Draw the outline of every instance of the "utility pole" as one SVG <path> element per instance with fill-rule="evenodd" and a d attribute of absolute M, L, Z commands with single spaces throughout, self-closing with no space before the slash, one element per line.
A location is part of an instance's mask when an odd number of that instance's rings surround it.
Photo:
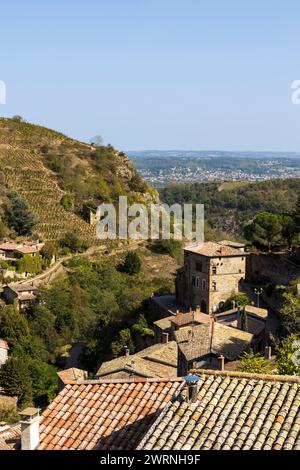
<path fill-rule="evenodd" d="M 260 296 L 263 292 L 263 288 L 254 288 L 254 292 L 257 296 L 257 306 L 259 309 L 259 300 Z"/>

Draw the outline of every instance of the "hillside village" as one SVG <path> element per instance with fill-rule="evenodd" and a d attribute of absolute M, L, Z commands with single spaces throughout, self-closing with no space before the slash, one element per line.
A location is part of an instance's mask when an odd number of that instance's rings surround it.
<path fill-rule="evenodd" d="M 134 201 L 157 201 L 158 194 L 142 181 L 125 155 L 113 149 L 79 143 L 49 130 L 21 122 L 0 119 L 0 179 L 1 183 L 0 256 L 1 286 L 0 311 L 0 450 L 126 449 L 291 449 L 300 450 L 300 366 L 297 360 L 297 340 L 299 336 L 299 310 L 300 260 L 298 238 L 300 200 L 288 216 L 292 221 L 288 245 L 280 238 L 283 225 L 272 219 L 272 223 L 278 225 L 277 236 L 269 237 L 258 214 L 250 223 L 262 224 L 251 231 L 260 237 L 241 241 L 215 238 L 201 243 L 159 242 L 99 242 L 95 237 L 95 208 L 102 200 L 112 200 L 125 192 Z M 72 186 L 82 177 L 82 187 L 72 191 Z"/>

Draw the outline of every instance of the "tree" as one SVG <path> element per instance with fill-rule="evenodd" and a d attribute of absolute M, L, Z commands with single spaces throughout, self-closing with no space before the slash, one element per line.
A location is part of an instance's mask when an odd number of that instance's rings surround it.
<path fill-rule="evenodd" d="M 141 268 L 141 263 L 140 258 L 138 254 L 134 252 L 128 252 L 126 255 L 125 260 L 123 266 L 123 271 L 131 275 L 139 273 Z"/>
<path fill-rule="evenodd" d="M 93 137 L 90 140 L 91 145 L 99 146 L 103 145 L 103 139 L 101 135 L 97 135 Z"/>
<path fill-rule="evenodd" d="M 13 305 L 9 305 L 0 308 L 0 337 L 4 338 L 12 348 L 23 340 L 30 338 L 30 333 L 29 329 L 28 324 L 25 318 Z"/>
<path fill-rule="evenodd" d="M 69 232 L 65 234 L 65 235 L 60 241 L 60 246 L 63 248 L 67 248 L 72 252 L 77 252 L 81 250 L 82 244 L 82 243 L 79 238 L 76 234 L 72 232 Z"/>
<path fill-rule="evenodd" d="M 258 374 L 262 374 L 270 372 L 270 367 L 268 361 L 258 353 L 255 354 L 253 351 L 249 351 L 251 352 L 246 352 L 243 354 L 239 369 L 242 372 L 253 373 Z"/>
<path fill-rule="evenodd" d="M 282 296 L 284 301 L 280 312 L 282 316 L 282 323 L 285 329 L 288 334 L 295 334 L 300 336 L 300 297 L 298 293 L 297 285 L 300 281 L 299 277 L 298 279 L 294 280 L 283 294 Z"/>
<path fill-rule="evenodd" d="M 26 122 L 24 118 L 22 116 L 18 115 L 14 115 L 12 118 L 13 121 L 20 123 L 24 123 Z"/>
<path fill-rule="evenodd" d="M 241 307 L 252 304 L 251 303 L 251 301 L 248 296 L 244 293 L 238 293 L 231 295 L 229 299 L 228 298 L 225 304 L 226 309 L 230 309 L 233 308 L 233 305 Z"/>
<path fill-rule="evenodd" d="M 281 233 L 282 237 L 287 243 L 288 244 L 288 248 L 291 248 L 294 239 L 296 235 L 297 231 L 294 219 L 292 216 L 288 215 L 283 215 L 282 218 L 282 222 L 281 220 L 282 226 Z"/>
<path fill-rule="evenodd" d="M 300 342 L 297 335 L 292 334 L 288 337 L 282 340 L 283 341 L 274 340 L 277 353 L 276 360 L 277 370 L 280 375 L 300 375 Z"/>
<path fill-rule="evenodd" d="M 72 210 L 74 206 L 74 201 L 71 195 L 67 194 L 63 195 L 60 201 L 60 203 L 64 209 L 68 211 L 72 211 Z"/>
<path fill-rule="evenodd" d="M 115 341 L 112 342 L 112 352 L 114 357 L 118 357 L 119 356 L 124 352 L 125 348 L 129 348 L 130 354 L 134 354 L 134 346 L 131 335 L 130 329 L 124 329 L 119 332 Z"/>
<path fill-rule="evenodd" d="M 52 242 L 48 241 L 47 241 L 41 250 L 40 253 L 44 260 L 45 260 L 50 264 L 53 259 L 53 258 L 57 256 L 57 248 Z"/>
<path fill-rule="evenodd" d="M 271 245 L 276 241 L 278 241 L 282 230 L 282 219 L 280 215 L 267 212 L 261 212 L 254 220 L 251 224 L 247 225 L 244 230 L 244 234 L 247 239 L 253 242 L 257 242 L 264 245 L 267 245 L 269 252 L 271 249 Z"/>
<path fill-rule="evenodd" d="M 29 255 L 25 255 L 20 259 L 16 260 L 17 270 L 20 273 L 38 274 L 42 272 L 43 268 L 42 258 L 40 254 L 39 255 L 38 253 L 33 256 Z"/>
<path fill-rule="evenodd" d="M 5 217 L 8 225 L 16 231 L 18 235 L 30 235 L 37 222 L 32 212 L 30 211 L 26 202 L 19 194 L 14 192 L 8 195 L 10 203 L 5 207 Z"/>
<path fill-rule="evenodd" d="M 32 403 L 32 381 L 31 379 L 27 361 L 25 358 L 17 357 L 12 357 L 0 368 L 0 385 L 3 389 L 4 393 L 10 396 L 18 396 L 18 404 L 21 408 Z"/>
<path fill-rule="evenodd" d="M 245 307 L 244 307 L 242 311 L 242 330 L 246 332 L 248 332 L 248 317 Z"/>
<path fill-rule="evenodd" d="M 53 399 L 57 392 L 57 375 L 55 367 L 37 359 L 29 360 L 29 372 L 31 377 L 32 383 L 32 393 L 35 405 L 43 407 L 47 405 Z"/>

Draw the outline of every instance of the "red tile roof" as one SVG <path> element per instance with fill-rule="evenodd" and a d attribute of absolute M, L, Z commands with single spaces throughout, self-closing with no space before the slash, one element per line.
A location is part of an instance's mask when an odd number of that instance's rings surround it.
<path fill-rule="evenodd" d="M 181 378 L 171 379 L 151 379 L 135 378 L 128 380 L 111 380 L 70 382 L 59 394 L 44 412 L 42 416 L 40 430 L 40 450 L 79 450 L 86 449 L 113 450 L 134 449 L 154 422 L 159 413 L 179 390 L 183 383 Z"/>
<path fill-rule="evenodd" d="M 19 449 L 20 445 L 20 437 L 21 433 L 20 428 L 20 424 L 12 424 L 14 425 L 7 424 L 1 425 L 0 423 L 0 451 L 5 450 L 15 450 Z"/>
<path fill-rule="evenodd" d="M 190 252 L 210 257 L 236 256 L 244 256 L 247 254 L 240 249 L 230 246 L 226 246 L 223 244 L 216 242 L 201 242 L 199 243 L 195 243 L 184 246 L 184 250 Z"/>

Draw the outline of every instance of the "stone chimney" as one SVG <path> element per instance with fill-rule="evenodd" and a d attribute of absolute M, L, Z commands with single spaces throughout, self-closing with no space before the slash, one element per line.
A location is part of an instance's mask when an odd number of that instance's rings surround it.
<path fill-rule="evenodd" d="M 197 314 L 201 313 L 201 310 L 199 305 L 197 305 L 196 308 L 196 312 Z"/>
<path fill-rule="evenodd" d="M 164 332 L 162 334 L 162 343 L 164 344 L 168 343 L 169 339 L 169 333 L 165 332 Z"/>
<path fill-rule="evenodd" d="M 39 423 L 40 419 L 39 412 L 40 410 L 37 408 L 29 407 L 19 413 L 20 417 L 21 431 L 21 450 L 34 450 L 38 447 L 39 443 Z"/>
<path fill-rule="evenodd" d="M 185 381 L 187 385 L 187 391 L 188 391 L 187 395 L 187 399 L 189 403 L 196 403 L 197 401 L 198 383 L 200 379 L 198 376 L 189 374 L 185 377 L 184 378 Z"/>
<path fill-rule="evenodd" d="M 225 366 L 224 357 L 225 356 L 221 355 L 218 357 L 219 361 L 219 368 L 222 372 L 223 371 L 225 370 Z"/>
<path fill-rule="evenodd" d="M 127 358 L 130 354 L 130 351 L 128 347 L 126 345 L 125 348 L 125 355 Z"/>
<path fill-rule="evenodd" d="M 272 350 L 270 346 L 266 346 L 265 349 L 265 358 L 266 360 L 270 360 L 272 355 Z"/>

